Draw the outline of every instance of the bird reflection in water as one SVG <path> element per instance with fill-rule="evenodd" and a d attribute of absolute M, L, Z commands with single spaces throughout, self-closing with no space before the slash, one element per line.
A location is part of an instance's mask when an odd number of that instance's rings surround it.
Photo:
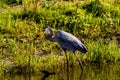
<path fill-rule="evenodd" d="M 49 72 L 45 70 L 41 70 L 42 73 L 44 73 L 44 75 L 41 80 L 47 80 L 45 79 L 51 75 L 55 75 L 55 72 Z"/>

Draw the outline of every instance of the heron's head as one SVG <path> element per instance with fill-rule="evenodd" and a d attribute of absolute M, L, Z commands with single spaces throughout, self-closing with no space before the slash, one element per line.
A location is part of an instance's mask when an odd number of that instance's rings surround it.
<path fill-rule="evenodd" d="M 44 29 L 44 35 L 47 37 L 52 37 L 53 33 L 53 31 L 51 27 L 49 25 L 48 27 Z"/>

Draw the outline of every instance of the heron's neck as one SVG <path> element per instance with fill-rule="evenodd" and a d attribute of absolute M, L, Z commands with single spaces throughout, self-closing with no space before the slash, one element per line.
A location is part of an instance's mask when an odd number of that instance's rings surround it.
<path fill-rule="evenodd" d="M 56 42 L 55 37 L 51 36 L 53 37 L 47 37 L 49 40 L 55 42 L 55 40 Z"/>

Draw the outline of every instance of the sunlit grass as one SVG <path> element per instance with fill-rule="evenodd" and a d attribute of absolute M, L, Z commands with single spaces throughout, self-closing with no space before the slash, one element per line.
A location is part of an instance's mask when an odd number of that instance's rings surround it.
<path fill-rule="evenodd" d="M 33 3 L 35 2 L 30 0 L 26 0 L 22 2 L 22 6 L 23 8 L 16 9 L 14 10 L 10 9 L 4 12 L 0 13 L 0 64 L 0 75 L 4 73 L 4 72 L 9 73 L 13 72 L 14 73 L 21 73 L 38 72 L 42 69 L 47 69 L 53 67 L 57 68 L 61 65 L 65 64 L 66 60 L 65 56 L 59 56 L 62 51 L 57 43 L 49 42 L 51 41 L 46 40 L 42 32 L 43 32 L 44 27 L 48 25 L 52 26 L 55 30 L 60 29 L 64 30 L 73 34 L 79 38 L 80 39 L 84 41 L 88 49 L 88 53 L 84 55 L 79 52 L 75 52 L 79 56 L 83 63 L 89 63 L 87 64 L 96 63 L 103 63 L 116 62 L 120 60 L 120 48 L 119 48 L 116 40 L 111 40 L 115 35 L 119 35 L 120 31 L 120 8 L 119 4 L 115 5 L 110 3 L 104 2 L 101 7 L 103 10 L 99 12 L 98 8 L 101 4 L 83 3 L 64 2 L 64 1 L 57 3 L 53 5 L 52 4 L 45 1 L 46 6 L 42 4 L 36 8 L 34 7 L 38 4 Z M 69 60 L 69 64 L 76 64 L 77 61 L 75 57 L 71 52 L 67 52 L 67 53 Z M 92 6 L 95 11 L 91 12 L 90 10 L 88 13 L 89 7 L 88 9 L 87 5 L 94 5 Z M 98 17 L 96 14 L 97 10 L 98 11 L 99 13 Z M 85 9 L 82 7 L 86 5 Z M 10 5 L 3 3 L 8 6 L 6 8 Z M 101 13 L 106 13 L 104 14 L 99 14 Z M 4 8 L 4 6 L 2 7 L 0 8 Z"/>

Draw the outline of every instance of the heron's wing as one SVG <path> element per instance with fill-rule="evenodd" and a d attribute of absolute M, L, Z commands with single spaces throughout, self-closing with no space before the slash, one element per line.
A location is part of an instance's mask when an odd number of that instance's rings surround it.
<path fill-rule="evenodd" d="M 87 49 L 85 45 L 80 41 L 73 41 L 73 45 L 74 45 L 76 49 L 84 53 L 88 52 L 87 51 Z"/>
<path fill-rule="evenodd" d="M 71 34 L 60 30 L 58 32 L 57 30 L 56 36 L 57 40 L 60 44 L 62 46 L 66 48 L 69 48 L 69 50 L 74 50 L 72 51 L 78 50 L 84 53 L 87 52 L 87 48 L 85 46 L 81 41 Z"/>

